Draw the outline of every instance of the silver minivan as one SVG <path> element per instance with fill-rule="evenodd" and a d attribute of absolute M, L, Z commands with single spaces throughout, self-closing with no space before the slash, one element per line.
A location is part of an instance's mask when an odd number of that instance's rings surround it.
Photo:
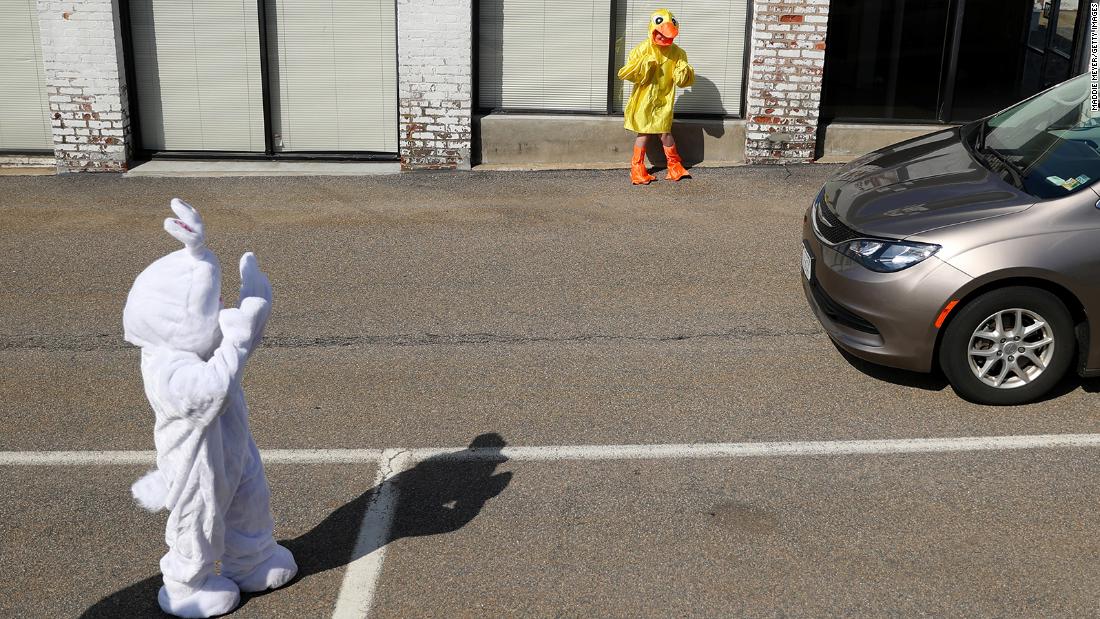
<path fill-rule="evenodd" d="M 831 338 L 852 355 L 884 365 L 924 372 L 941 369 L 959 395 L 976 402 L 1007 405 L 1032 401 L 1050 390 L 1072 368 L 1083 376 L 1100 376 L 1100 322 L 1092 322 L 1100 316 L 1100 199 L 1095 182 L 1100 178 L 1100 113 L 1094 109 L 1094 90 L 1086 74 L 1063 83 L 985 119 L 890 146 L 856 160 L 824 185 L 804 217 L 801 278 L 807 301 Z"/>

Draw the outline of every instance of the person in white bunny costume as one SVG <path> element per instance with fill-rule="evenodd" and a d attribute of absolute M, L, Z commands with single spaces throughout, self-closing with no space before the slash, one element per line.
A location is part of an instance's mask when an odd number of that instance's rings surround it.
<path fill-rule="evenodd" d="M 240 307 L 221 309 L 219 261 L 205 245 L 204 227 L 197 210 L 175 198 L 170 205 L 177 217 L 165 219 L 164 228 L 186 246 L 155 261 L 136 278 L 127 299 L 123 317 L 125 339 L 141 348 L 141 369 L 146 395 L 154 411 L 157 468 L 136 482 L 131 490 L 136 500 L 150 511 L 169 510 L 165 538 L 169 549 L 160 562 L 164 583 L 157 598 L 164 612 L 182 617 L 208 617 L 231 612 L 239 603 L 241 591 L 254 592 L 281 587 L 294 577 L 298 568 L 290 551 L 274 542 L 269 490 L 262 462 L 250 430 L 241 379 L 246 361 L 260 343 L 272 302 L 271 285 L 250 251 L 240 258 Z"/>

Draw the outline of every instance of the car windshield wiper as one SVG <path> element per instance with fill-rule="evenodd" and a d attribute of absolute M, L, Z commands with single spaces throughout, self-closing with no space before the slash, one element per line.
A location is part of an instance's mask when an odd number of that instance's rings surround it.
<path fill-rule="evenodd" d="M 995 149 L 985 146 L 983 137 L 983 144 L 977 151 L 987 158 L 987 166 L 990 157 L 994 158 L 1000 163 L 1002 168 L 1008 171 L 1013 178 L 1013 182 L 1018 188 L 1023 189 L 1023 178 L 1026 172 L 1006 156 Z"/>
<path fill-rule="evenodd" d="M 988 129 L 988 120 L 987 120 L 980 123 L 977 129 L 977 134 L 975 140 L 975 150 L 979 151 L 985 148 L 985 142 Z"/>
<path fill-rule="evenodd" d="M 981 122 L 978 126 L 978 130 L 974 140 L 974 152 L 981 157 L 988 168 L 993 169 L 993 172 L 997 172 L 989 158 L 997 159 L 1002 169 L 1007 169 L 1012 178 L 1013 184 L 1020 189 L 1024 189 L 1024 169 L 1012 162 L 1008 156 L 985 144 L 989 133 L 989 120 Z"/>
<path fill-rule="evenodd" d="M 974 137 L 972 152 L 986 167 L 995 172 L 1002 170 L 1006 170 L 1012 178 L 1012 182 L 1018 189 L 1023 189 L 1023 182 L 1024 170 L 998 151 L 987 146 L 986 142 L 989 129 L 988 120 L 980 123 L 977 127 Z M 992 160 L 998 161 L 995 166 Z"/>

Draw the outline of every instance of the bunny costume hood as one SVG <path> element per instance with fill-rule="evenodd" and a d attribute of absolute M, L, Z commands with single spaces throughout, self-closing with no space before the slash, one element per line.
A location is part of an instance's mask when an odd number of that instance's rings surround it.
<path fill-rule="evenodd" d="M 218 314 L 221 309 L 219 296 L 221 284 L 220 267 L 216 257 L 195 238 L 188 238 L 194 248 L 184 248 L 160 258 L 144 270 L 136 279 L 128 297 L 123 316 L 125 340 L 140 347 L 157 346 L 196 353 L 201 356 L 209 355 L 220 336 Z M 194 233 L 188 224 L 178 219 L 167 219 L 164 226 L 172 234 Z"/>
<path fill-rule="evenodd" d="M 239 591 L 259 591 L 284 585 L 298 570 L 289 551 L 274 542 L 269 490 L 259 452 L 251 435 L 241 379 L 246 361 L 259 344 L 272 302 L 271 286 L 250 252 L 241 257 L 241 307 L 221 309 L 219 262 L 205 246 L 204 225 L 196 210 L 180 200 L 171 201 L 176 217 L 165 220 L 165 229 L 186 246 L 155 261 L 136 278 L 123 312 L 125 340 L 142 347 L 141 368 L 145 391 L 155 415 L 154 437 L 158 468 L 136 482 L 132 489 L 135 499 L 150 511 L 169 510 L 165 539 L 170 550 L 160 561 L 165 583 L 159 594 L 160 607 L 167 613 L 185 617 L 207 617 L 229 612 L 239 604 Z M 214 572 L 220 560 L 221 574 Z"/>

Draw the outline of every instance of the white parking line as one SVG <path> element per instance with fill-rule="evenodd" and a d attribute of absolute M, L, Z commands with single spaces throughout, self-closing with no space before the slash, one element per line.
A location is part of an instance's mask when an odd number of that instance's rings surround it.
<path fill-rule="evenodd" d="M 463 461 L 505 459 L 523 461 L 669 459 L 701 459 L 714 458 L 876 454 L 1011 450 L 1070 447 L 1100 447 L 1100 434 L 1058 434 L 1012 436 L 825 441 L 669 444 L 554 446 L 456 449 L 411 449 L 416 460 L 435 458 Z"/>
<path fill-rule="evenodd" d="M 155 451 L 2 451 L 0 455 L 0 466 L 88 466 L 111 465 L 151 465 L 155 463 Z M 262 449 L 262 460 L 267 464 L 347 464 L 378 463 L 384 450 L 378 449 Z"/>
<path fill-rule="evenodd" d="M 370 499 L 359 530 L 356 545 L 345 573 L 333 615 L 334 619 L 358 619 L 368 616 L 382 570 L 385 553 L 399 497 L 399 489 L 393 481 L 394 476 L 410 468 L 413 462 L 409 451 L 387 450 L 382 454 L 375 486 L 376 490 Z"/>
<path fill-rule="evenodd" d="M 1002 451 L 1038 449 L 1100 447 L 1100 434 L 1055 434 L 1045 435 L 818 441 L 670 444 L 544 446 L 489 448 L 347 449 L 283 449 L 261 450 L 266 464 L 377 464 L 379 468 L 374 492 L 365 511 L 351 560 L 347 566 L 333 615 L 339 619 L 367 617 L 372 606 L 399 497 L 399 489 L 393 482 L 396 475 L 427 459 L 462 461 L 510 460 L 528 462 L 572 461 L 613 461 L 647 459 L 710 459 L 752 457 L 825 456 Z M 0 451 L 0 466 L 59 466 L 148 465 L 155 461 L 155 453 L 149 451 Z"/>
<path fill-rule="evenodd" d="M 270 464 L 362 464 L 379 462 L 385 453 L 407 453 L 416 461 L 433 458 L 461 461 L 505 459 L 520 461 L 610 460 L 654 459 L 702 459 L 713 458 L 922 453 L 1033 449 L 1100 446 L 1100 434 L 1053 434 L 1040 435 L 817 441 L 719 443 L 542 446 L 491 448 L 462 448 L 367 449 L 262 449 L 263 462 Z M 156 459 L 153 451 L 0 451 L 0 466 L 44 466 L 135 465 L 152 464 Z"/>

